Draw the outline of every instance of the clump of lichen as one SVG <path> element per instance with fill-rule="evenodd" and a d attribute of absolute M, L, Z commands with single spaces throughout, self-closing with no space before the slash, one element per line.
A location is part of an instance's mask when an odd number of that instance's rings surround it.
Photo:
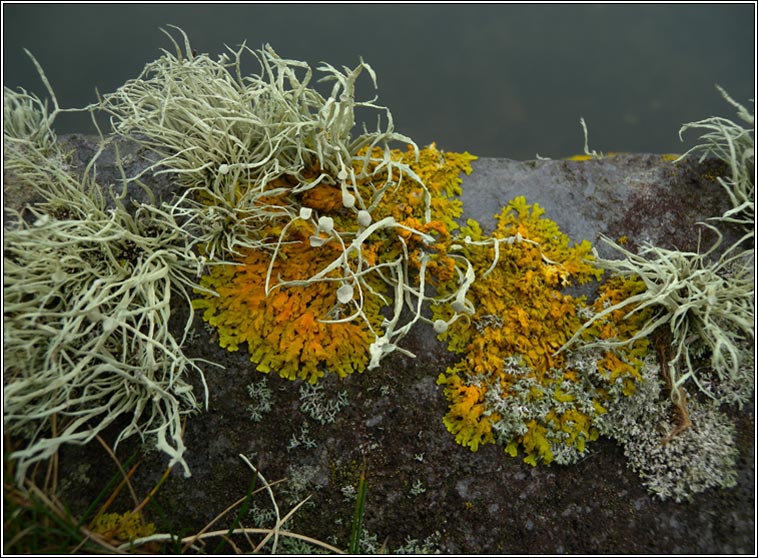
<path fill-rule="evenodd" d="M 4 231 L 4 419 L 9 431 L 28 439 L 28 446 L 11 454 L 19 460 L 19 475 L 34 461 L 51 456 L 62 443 L 87 443 L 124 413 L 131 417 L 118 439 L 134 434 L 156 438 L 158 447 L 184 465 L 181 416 L 200 407 L 187 376 L 193 368 L 202 377 L 199 367 L 182 353 L 181 343 L 167 328 L 175 295 L 188 297 L 195 268 L 191 255 L 183 251 L 180 235 L 157 214 L 142 209 L 133 217 L 121 208 L 109 213 L 93 204 L 86 218 L 59 214 L 67 209 L 57 205 L 51 214 L 42 209 L 33 209 L 31 225 L 17 215 L 14 229 Z"/>
<path fill-rule="evenodd" d="M 475 268 L 477 277 L 469 292 L 476 312 L 470 318 L 474 328 L 465 320 L 451 320 L 450 311 L 443 307 L 436 308 L 438 329 L 453 351 L 463 354 L 462 360 L 437 378 L 451 406 L 443 421 L 459 443 L 476 451 L 481 444 L 497 442 L 511 455 L 516 455 L 520 446 L 526 453 L 525 461 L 534 465 L 537 461 L 567 463 L 575 460 L 599 434 L 592 424 L 594 417 L 605 412 L 609 384 L 621 383 L 627 393 L 633 392 L 645 346 L 640 342 L 628 351 L 599 353 L 592 362 L 594 377 L 590 377 L 587 364 L 576 355 L 558 354 L 559 349 L 579 329 L 587 315 L 593 315 L 598 308 L 588 308 L 583 299 L 564 294 L 562 290 L 573 282 L 580 284 L 599 279 L 602 271 L 592 264 L 591 246 L 587 241 L 573 247 L 555 223 L 543 217 L 544 211 L 536 204 L 530 207 L 522 196 L 513 200 L 498 216 L 497 227 L 490 237 L 485 237 L 477 223 L 471 221 L 461 232 L 460 250 Z M 633 284 L 607 284 L 597 305 L 636 288 Z M 605 321 L 596 330 L 586 334 L 607 338 L 627 335 L 617 329 L 612 321 Z"/>
<path fill-rule="evenodd" d="M 747 108 L 732 99 L 723 88 L 716 86 L 724 100 L 736 108 L 739 119 L 750 127 L 745 127 L 740 123 L 721 117 L 712 117 L 696 122 L 685 124 L 680 130 L 679 134 L 681 139 L 684 132 L 694 129 L 706 130 L 699 138 L 699 143 L 684 154 L 677 161 L 695 153 L 701 152 L 699 162 L 703 162 L 706 158 L 713 157 L 727 164 L 729 175 L 716 178 L 730 199 L 732 207 L 717 219 L 724 222 L 742 225 L 751 239 L 754 234 L 754 221 L 755 215 L 754 204 L 755 196 L 754 179 L 755 173 L 754 158 L 754 132 L 755 116 Z"/>
<path fill-rule="evenodd" d="M 448 258 L 442 247 L 461 205 L 451 199 L 458 184 L 445 167 L 457 174 L 472 157 L 453 154 L 448 162 L 435 148 L 423 157 L 411 139 L 395 131 L 390 111 L 371 100 L 356 99 L 358 77 L 366 74 L 376 87 L 376 75 L 363 60 L 356 68 L 339 70 L 323 62 L 316 70 L 334 86 L 326 97 L 310 86 L 313 71 L 307 63 L 281 59 L 269 45 L 255 52 L 243 45 L 216 59 L 194 54 L 184 34 L 184 46 L 148 65 L 141 75 L 104 98 L 99 107 L 112 115 L 115 131 L 155 151 L 161 159 L 149 170 L 175 173 L 187 191 L 170 209 L 189 241 L 213 268 L 204 284 L 224 293 L 218 300 L 209 298 L 196 304 L 220 330 L 222 345 L 234 349 L 246 341 L 258 369 L 314 381 L 329 368 L 342 375 L 377 365 L 384 356 L 399 349 L 398 342 L 422 316 L 427 284 L 435 273 L 464 279 L 455 269 L 465 265 L 459 258 Z M 376 131 L 355 132 L 356 109 L 376 111 L 379 116 Z M 260 64 L 260 74 L 242 76 L 240 69 L 243 57 L 250 55 Z M 410 145 L 407 155 L 391 148 L 393 141 Z M 296 336 L 291 320 L 300 320 L 306 335 Z M 233 281 L 231 264 L 247 277 Z M 379 316 L 379 306 L 390 306 L 390 318 Z M 262 329 L 251 327 L 254 318 Z"/>
<path fill-rule="evenodd" d="M 678 427 L 677 410 L 661 380 L 658 366 L 649 359 L 641 370 L 642 378 L 634 394 L 628 397 L 619 397 L 607 413 L 597 418 L 595 423 L 601 434 L 612 438 L 622 445 L 629 466 L 639 474 L 645 486 L 659 498 L 680 501 L 692 500 L 693 495 L 710 488 L 729 488 L 737 483 L 736 465 L 740 455 L 735 442 L 735 427 L 731 420 L 720 410 L 717 402 L 688 397 L 688 413 L 695 427 L 685 429 L 672 438 L 669 434 Z"/>
<path fill-rule="evenodd" d="M 375 104 L 376 99 L 359 100 L 356 95 L 357 85 L 365 78 L 376 87 L 376 77 L 372 67 L 362 61 L 354 68 L 341 71 L 324 62 L 317 69 L 321 81 L 333 84 L 327 97 L 311 86 L 314 70 L 305 62 L 283 59 L 268 45 L 256 52 L 243 45 L 214 59 L 206 54 L 196 54 L 182 31 L 184 49 L 174 41 L 175 53 L 165 51 L 159 59 L 147 65 L 141 75 L 103 98 L 99 108 L 111 115 L 115 133 L 126 137 L 155 152 L 160 160 L 144 172 L 171 173 L 189 190 L 174 208 L 175 215 L 183 217 L 190 242 L 201 246 L 209 259 L 239 255 L 241 249 L 269 249 L 273 240 L 263 231 L 270 221 L 297 217 L 300 196 L 315 195 L 314 188 L 333 187 L 339 191 L 335 201 L 355 216 L 380 199 L 382 191 L 373 191 L 367 199 L 356 193 L 357 181 L 370 178 L 370 172 L 383 171 L 391 179 L 381 183 L 386 188 L 403 179 L 413 179 L 412 172 L 389 156 L 391 142 L 413 143 L 411 139 L 395 131 L 390 110 Z M 377 113 L 377 130 L 356 132 L 356 110 Z M 243 76 L 240 67 L 250 59 L 259 64 L 260 72 Z"/>
<path fill-rule="evenodd" d="M 155 533 L 155 524 L 146 522 L 140 512 L 127 512 L 123 514 L 111 513 L 98 514 L 90 524 L 89 529 L 94 532 L 108 539 L 117 543 L 130 542 L 140 538 L 149 536 Z"/>
<path fill-rule="evenodd" d="M 577 342 L 583 330 L 592 325 L 593 321 L 612 313 L 618 314 L 619 322 L 640 309 L 649 309 L 649 317 L 634 335 L 624 340 L 600 341 L 603 346 L 627 344 L 654 334 L 660 337 L 661 366 L 673 400 L 677 403 L 687 423 L 683 389 L 699 392 L 719 403 L 746 403 L 752 395 L 754 379 L 754 248 L 747 247 L 754 236 L 753 180 L 754 146 L 753 132 L 726 119 L 715 117 L 686 125 L 681 129 L 703 128 L 709 131 L 700 138 L 701 143 L 687 153 L 703 151 L 702 159 L 713 155 L 726 164 L 732 176 L 718 179 L 732 201 L 733 208 L 711 220 L 745 225 L 748 229 L 739 240 L 725 247 L 723 232 L 708 223 L 699 224 L 717 234 L 716 242 L 704 251 L 688 252 L 667 249 L 647 244 L 637 254 L 603 237 L 623 257 L 615 260 L 602 259 L 597 263 L 617 277 L 637 278 L 645 287 L 636 295 L 623 299 L 594 316 L 573 337 L 567 345 Z M 755 117 L 721 90 L 725 99 L 738 108 L 738 113 L 744 121 L 752 123 Z"/>
<path fill-rule="evenodd" d="M 60 155 L 57 139 L 53 126 L 54 121 L 61 110 L 51 87 L 38 63 L 29 51 L 25 51 L 37 69 L 42 80 L 51 95 L 53 110 L 49 111 L 48 102 L 23 89 L 16 91 L 4 86 L 3 137 L 4 169 L 12 171 L 20 170 L 29 173 L 34 164 L 51 156 L 56 157 Z"/>
<path fill-rule="evenodd" d="M 647 245 L 637 254 L 617 245 L 613 246 L 626 257 L 619 260 L 604 260 L 600 263 L 617 277 L 636 278 L 645 285 L 638 294 L 621 300 L 594 316 L 593 321 L 615 312 L 620 322 L 635 309 L 648 309 L 649 318 L 634 335 L 623 340 L 599 341 L 602 346 L 623 345 L 656 333 L 663 336 L 664 371 L 673 399 L 681 401 L 679 391 L 687 385 L 719 401 L 719 392 L 729 393 L 737 403 L 743 404 L 751 397 L 753 380 L 752 366 L 753 362 L 752 351 L 754 335 L 754 283 L 749 254 L 738 250 L 738 244 L 730 247 L 717 258 L 712 255 L 719 246 L 720 240 L 707 252 L 701 253 L 670 250 Z M 592 319 L 569 341 L 574 344 L 584 329 L 592 324 Z"/>
<path fill-rule="evenodd" d="M 197 364 L 182 353 L 181 342 L 169 331 L 168 322 L 175 295 L 188 299 L 198 267 L 197 257 L 187 248 L 176 222 L 159 208 L 144 206 L 129 213 L 118 195 L 108 208 L 103 189 L 93 178 L 97 152 L 81 177 L 73 174 L 55 139 L 51 124 L 60 111 L 53 92 L 39 69 L 56 109 L 48 114 L 45 103 L 22 92 L 14 94 L 6 90 L 5 108 L 11 122 L 4 127 L 4 167 L 14 173 L 15 179 L 46 200 L 22 212 L 6 209 L 10 218 L 3 236 L 4 306 L 3 412 L 5 428 L 18 444 L 11 452 L 19 482 L 32 464 L 52 456 L 63 443 L 87 443 L 125 414 L 128 418 L 116 442 L 134 434 L 150 439 L 188 472 L 183 456 L 182 417 L 200 407 L 187 376 L 193 369 L 203 378 Z"/>
<path fill-rule="evenodd" d="M 598 259 L 598 265 L 612 273 L 612 281 L 636 281 L 641 287 L 625 296 L 611 301 L 588 319 L 564 346 L 587 351 L 626 348 L 650 338 L 658 364 L 647 363 L 635 394 L 617 400 L 597 422 L 599 430 L 623 444 L 630 466 L 638 472 L 650 490 L 662 498 L 687 499 L 708 488 L 733 486 L 736 481 L 735 465 L 738 454 L 734 440 L 734 426 L 722 409 L 726 404 L 741 407 L 752 400 L 754 392 L 754 248 L 754 131 L 726 119 L 715 117 L 683 126 L 680 133 L 690 129 L 705 129 L 699 143 L 682 157 L 701 152 L 700 162 L 711 156 L 723 162 L 730 175 L 718 178 L 733 206 L 723 214 L 708 219 L 722 228 L 727 224 L 745 227 L 741 238 L 727 246 L 722 230 L 708 223 L 699 223 L 716 234 L 716 241 L 704 251 L 686 252 L 645 245 L 636 253 L 604 238 L 623 257 L 615 260 Z M 600 321 L 610 321 L 627 330 L 625 337 L 587 340 L 586 332 L 596 330 Z M 752 124 L 755 117 L 719 88 L 725 99 L 736 108 L 742 121 Z"/>
<path fill-rule="evenodd" d="M 315 381 L 327 370 L 343 376 L 365 368 L 368 362 L 368 347 L 373 339 L 369 324 L 359 321 L 336 321 L 351 311 L 352 297 L 344 304 L 339 301 L 334 283 L 322 282 L 299 286 L 284 286 L 267 293 L 265 283 L 271 255 L 265 252 L 251 251 L 235 264 L 216 265 L 202 280 L 202 285 L 216 292 L 194 301 L 195 309 L 204 309 L 203 318 L 219 330 L 219 344 L 231 351 L 237 351 L 240 345 L 246 344 L 252 361 L 260 372 L 274 372 L 285 378 Z M 274 277 L 281 281 L 305 281 L 332 261 L 335 251 L 341 248 L 336 242 L 313 249 L 308 243 L 308 236 L 314 233 L 313 228 L 304 224 L 299 244 L 295 231 L 286 245 L 281 249 L 278 260 L 271 269 Z M 364 299 L 364 313 L 372 306 L 377 309 L 369 312 L 376 317 L 378 310 L 374 295 L 367 293 L 371 301 Z"/>
<path fill-rule="evenodd" d="M 328 371 L 343 376 L 364 370 L 372 361 L 371 347 L 385 336 L 387 325 L 380 310 L 394 303 L 387 295 L 395 284 L 448 283 L 455 280 L 456 263 L 447 253 L 451 230 L 462 209 L 459 201 L 452 197 L 458 193 L 460 171 L 470 172 L 470 155 L 439 152 L 433 145 L 421 151 L 417 161 L 413 149 L 403 152 L 394 149 L 389 156 L 412 170 L 418 178 L 387 187 L 388 174 L 370 169 L 368 178 L 358 182 L 355 192 L 368 199 L 383 191 L 364 221 L 357 219 L 343 204 L 341 189 L 324 184 L 305 191 L 295 202 L 302 208 L 296 220 L 273 220 L 261 234 L 278 239 L 275 250 L 248 250 L 233 263 L 213 266 L 201 284 L 214 292 L 194 301 L 195 308 L 204 310 L 203 318 L 218 329 L 221 346 L 233 351 L 245 344 L 259 372 L 274 372 L 288 379 L 300 378 L 314 383 Z M 401 303 L 412 293 L 395 292 Z M 421 302 L 425 296 L 422 287 L 415 296 Z M 370 230 L 373 222 L 388 224 Z"/>

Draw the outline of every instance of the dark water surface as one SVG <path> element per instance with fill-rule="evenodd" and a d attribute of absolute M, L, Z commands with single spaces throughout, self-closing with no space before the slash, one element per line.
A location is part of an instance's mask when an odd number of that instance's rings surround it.
<path fill-rule="evenodd" d="M 527 159 L 541 156 L 560 157 L 583 151 L 583 138 L 578 118 L 585 117 L 590 131 L 590 148 L 604 151 L 683 152 L 677 133 L 682 123 L 717 115 L 734 118 L 734 112 L 713 87 L 716 82 L 744 105 L 755 96 L 755 3 L 707 5 L 615 5 L 303 4 L 162 4 L 99 5 L 79 4 L 3 4 L 3 85 L 13 88 L 20 86 L 42 95 L 44 90 L 22 48 L 28 48 L 43 66 L 63 107 L 83 106 L 96 99 L 95 88 L 107 93 L 134 76 L 171 44 L 158 28 L 171 23 L 185 29 L 197 51 L 217 54 L 246 40 L 253 49 L 269 42 L 282 57 L 354 67 L 361 55 L 377 72 L 379 102 L 392 110 L 397 130 L 414 138 L 421 145 L 434 141 L 445 150 L 466 150 L 481 156 Z M 88 118 L 66 115 L 56 122 L 59 133 L 92 131 Z M 374 94 L 367 79 L 357 96 L 368 99 Z"/>

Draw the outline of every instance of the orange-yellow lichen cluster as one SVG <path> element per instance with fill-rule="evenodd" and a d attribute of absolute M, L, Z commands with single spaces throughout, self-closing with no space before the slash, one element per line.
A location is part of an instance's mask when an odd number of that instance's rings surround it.
<path fill-rule="evenodd" d="M 534 464 L 540 459 L 549 463 L 558 454 L 583 452 L 586 441 L 594 440 L 598 434 L 592 427 L 592 416 L 604 412 L 603 402 L 609 391 L 601 386 L 589 388 L 588 372 L 575 367 L 570 354 L 558 351 L 582 325 L 588 312 L 583 299 L 564 294 L 561 290 L 573 282 L 582 283 L 599 279 L 602 272 L 592 264 L 591 245 L 587 241 L 573 247 L 555 223 L 543 217 L 543 210 L 536 204 L 528 206 L 524 197 L 514 199 L 497 217 L 497 226 L 491 237 L 498 245 L 482 242 L 486 239 L 477 223 L 469 222 L 462 232 L 470 241 L 463 245 L 463 253 L 477 271 L 477 277 L 469 293 L 476 309 L 469 325 L 464 319 L 456 321 L 440 336 L 448 341 L 450 349 L 463 355 L 461 360 L 437 378 L 451 406 L 443 421 L 459 443 L 476 451 L 481 444 L 499 442 L 514 456 L 519 446 L 525 451 L 527 462 Z M 640 361 L 630 354 L 605 353 L 597 367 L 602 373 L 609 369 L 608 381 L 632 381 L 637 378 Z M 607 339 L 623 333 L 608 321 L 585 334 Z M 438 318 L 448 320 L 450 311 L 442 307 L 435 310 Z M 616 291 L 607 291 L 597 304 L 619 293 L 622 286 L 616 285 Z"/>
<path fill-rule="evenodd" d="M 404 152 L 393 150 L 392 157 L 409 166 L 418 178 L 417 182 L 406 176 L 395 186 L 384 189 L 387 180 L 398 178 L 381 173 L 370 182 L 362 184 L 359 189 L 365 197 L 378 190 L 384 191 L 372 213 L 375 221 L 391 216 L 401 226 L 407 227 L 383 238 L 378 237 L 369 246 L 366 256 L 370 262 L 389 261 L 398 257 L 406 249 L 409 254 L 408 264 L 417 271 L 423 254 L 428 257 L 426 270 L 429 275 L 428 279 L 433 285 L 455 280 L 454 268 L 455 264 L 448 251 L 452 233 L 459 227 L 456 219 L 460 217 L 463 211 L 462 203 L 458 197 L 461 193 L 461 182 L 460 173 L 471 174 L 471 162 L 477 158 L 469 153 L 441 152 L 434 143 L 419 152 L 417 161 L 412 148 Z M 419 232 L 432 236 L 434 240 L 433 244 L 423 243 L 419 235 L 411 234 L 408 229 L 414 229 Z"/>
<path fill-rule="evenodd" d="M 268 198 L 269 209 L 281 206 L 304 208 L 314 218 L 273 218 L 255 233 L 271 240 L 264 250 L 248 250 L 233 264 L 214 265 L 201 284 L 219 295 L 202 294 L 193 307 L 204 310 L 203 319 L 218 329 L 221 346 L 233 351 L 245 342 L 258 371 L 276 373 L 288 379 L 302 378 L 314 383 L 328 371 L 343 376 L 366 369 L 370 344 L 382 335 L 383 324 L 382 307 L 391 303 L 387 295 L 386 266 L 402 257 L 406 274 L 419 273 L 423 259 L 427 281 L 441 283 L 453 279 L 455 262 L 446 254 L 451 230 L 462 209 L 455 195 L 460 194 L 460 172 L 471 172 L 470 162 L 476 158 L 468 154 L 442 153 L 433 144 L 417 153 L 392 150 L 391 157 L 408 165 L 419 181 L 410 176 L 389 176 L 379 168 L 382 153 L 378 150 L 367 169 L 360 168 L 364 160 L 357 157 L 353 170 L 360 179 L 350 186 L 370 210 L 371 223 L 392 216 L 397 225 L 380 228 L 351 250 L 351 242 L 368 226 L 356 218 L 356 208 L 346 207 L 344 190 L 340 186 L 324 182 L 301 193 Z M 342 258 L 341 264 L 323 273 L 334 261 Z M 329 219 L 329 231 L 318 225 Z M 280 180 L 271 186 L 281 190 Z M 319 281 L 308 281 L 320 274 Z M 348 289 L 339 295 L 340 286 Z"/>
<path fill-rule="evenodd" d="M 89 529 L 93 532 L 110 541 L 125 542 L 129 542 L 139 538 L 150 536 L 156 531 L 154 523 L 147 523 L 140 512 L 127 512 L 123 514 L 113 513 L 102 513 L 97 515 L 89 525 Z"/>
<path fill-rule="evenodd" d="M 609 382 L 621 382 L 621 392 L 628 396 L 634 394 L 636 382 L 641 381 L 640 364 L 648 352 L 648 339 L 644 338 L 630 345 L 624 345 L 613 351 L 606 351 L 597 363 L 598 373 Z M 591 343 L 595 340 L 615 341 L 620 342 L 632 338 L 649 319 L 652 313 L 652 309 L 636 310 L 633 306 L 622 309 L 616 309 L 604 318 L 594 323 L 583 332 L 582 339 L 587 343 Z M 645 291 L 646 287 L 643 281 L 637 276 L 613 276 L 602 285 L 599 295 L 592 305 L 592 311 L 597 314 L 606 309 Z"/>
<path fill-rule="evenodd" d="M 368 324 L 360 320 L 335 323 L 321 320 L 334 320 L 341 317 L 345 307 L 337 301 L 335 284 L 327 281 L 298 286 L 276 287 L 266 294 L 265 281 L 272 255 L 268 252 L 251 250 L 234 265 L 217 265 L 202 281 L 202 285 L 218 293 L 218 297 L 207 296 L 194 302 L 195 308 L 204 310 L 204 319 L 218 330 L 220 345 L 233 352 L 246 342 L 252 360 L 261 372 L 273 371 L 288 379 L 302 378 L 312 382 L 323 376 L 325 368 L 342 376 L 365 368 L 367 361 L 365 350 L 355 349 L 367 346 L 373 338 Z M 303 222 L 291 228 L 290 243 L 283 246 L 272 267 L 272 276 L 282 281 L 303 281 L 316 274 L 333 260 L 340 247 L 335 241 L 316 247 L 308 245 L 308 237 L 315 232 L 312 226 Z M 364 303 L 373 310 L 369 315 L 378 315 L 377 298 L 369 293 Z"/>

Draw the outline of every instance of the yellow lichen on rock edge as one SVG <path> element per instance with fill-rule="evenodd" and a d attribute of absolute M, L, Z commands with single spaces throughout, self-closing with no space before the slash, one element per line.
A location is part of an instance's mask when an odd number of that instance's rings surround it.
<path fill-rule="evenodd" d="M 515 198 L 497 217 L 498 224 L 491 238 L 502 239 L 496 252 L 492 242 L 476 244 L 487 239 L 477 222 L 470 221 L 460 233 L 473 241 L 464 246 L 463 253 L 474 266 L 477 276 L 469 293 L 477 311 L 468 324 L 464 319 L 454 322 L 439 338 L 447 340 L 450 349 L 463 355 L 461 360 L 437 378 L 451 407 L 442 421 L 459 443 L 475 451 L 482 443 L 497 442 L 504 444 L 507 454 L 516 455 L 519 445 L 526 454 L 525 461 L 534 465 L 540 460 L 550 464 L 557 452 L 563 455 L 582 453 L 588 441 L 596 440 L 598 433 L 592 426 L 592 417 L 605 411 L 603 404 L 609 391 L 602 386 L 586 390 L 588 379 L 570 366 L 569 355 L 559 350 L 585 322 L 578 311 L 591 312 L 582 298 L 575 298 L 562 292 L 567 285 L 600 279 L 602 271 L 593 265 L 590 244 L 586 241 L 574 246 L 537 204 L 528 205 L 523 197 Z M 639 377 L 640 358 L 646 347 L 636 346 L 634 351 L 606 352 L 595 366 L 601 376 L 605 374 L 609 383 L 621 381 L 630 393 Z M 585 333 L 587 338 L 607 339 L 620 335 L 628 335 L 638 320 L 618 327 L 612 319 Z M 593 311 L 609 300 L 627 294 L 629 286 L 611 282 L 605 288 Z M 449 308 L 435 307 L 435 317 L 447 321 L 451 316 Z M 490 267 L 497 254 L 497 264 Z"/>

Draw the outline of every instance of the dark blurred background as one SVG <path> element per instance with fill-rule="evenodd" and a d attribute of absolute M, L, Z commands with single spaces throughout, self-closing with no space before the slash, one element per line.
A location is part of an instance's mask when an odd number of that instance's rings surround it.
<path fill-rule="evenodd" d="M 269 42 L 282 57 L 354 67 L 361 56 L 377 71 L 379 103 L 392 109 L 397 130 L 410 136 L 421 145 L 435 141 L 443 150 L 467 150 L 480 156 L 530 159 L 536 156 L 561 157 L 582 152 L 583 140 L 579 117 L 587 119 L 591 149 L 602 151 L 683 152 L 677 133 L 682 123 L 717 115 L 733 118 L 735 113 L 713 87 L 717 82 L 744 105 L 755 96 L 755 4 L 533 5 L 487 4 L 234 4 L 3 4 L 3 84 L 14 89 L 19 86 L 43 95 L 44 89 L 23 49 L 28 48 L 41 63 L 63 107 L 83 106 L 95 100 L 95 89 L 107 93 L 137 74 L 171 44 L 158 28 L 172 23 L 184 29 L 196 50 L 216 54 L 245 40 L 255 49 Z M 58 133 L 93 131 L 87 116 L 64 115 L 55 123 Z M 367 79 L 358 90 L 359 98 L 371 98 L 374 93 Z"/>

